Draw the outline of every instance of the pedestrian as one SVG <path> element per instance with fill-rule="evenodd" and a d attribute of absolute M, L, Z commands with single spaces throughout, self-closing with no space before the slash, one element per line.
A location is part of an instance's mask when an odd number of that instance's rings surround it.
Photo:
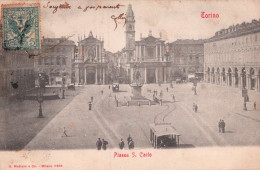
<path fill-rule="evenodd" d="M 92 103 L 94 99 L 92 95 L 91 97 L 91 101 Z"/>
<path fill-rule="evenodd" d="M 225 123 L 223 119 L 222 122 L 222 133 L 225 133 Z"/>
<path fill-rule="evenodd" d="M 119 144 L 119 148 L 122 149 L 123 149 L 125 144 L 124 143 L 123 139 L 121 137 L 121 140 Z"/>
<path fill-rule="evenodd" d="M 256 110 L 256 102 L 254 102 L 254 110 Z"/>
<path fill-rule="evenodd" d="M 110 85 L 108 86 L 109 88 L 110 91 Z"/>
<path fill-rule="evenodd" d="M 198 106 L 199 105 L 195 104 L 195 112 L 199 111 L 198 110 Z"/>
<path fill-rule="evenodd" d="M 103 95 L 103 90 L 101 90 L 101 94 Z"/>
<path fill-rule="evenodd" d="M 168 91 L 168 86 L 166 89 L 167 93 Z"/>
<path fill-rule="evenodd" d="M 219 123 L 218 121 L 219 133 L 221 133 L 222 125 L 222 120 L 220 119 Z"/>
<path fill-rule="evenodd" d="M 160 98 L 164 97 L 163 96 L 163 91 L 161 89 L 160 94 Z"/>
<path fill-rule="evenodd" d="M 172 96 L 174 103 L 175 101 L 175 97 L 173 93 L 173 98 Z"/>
<path fill-rule="evenodd" d="M 99 137 L 96 143 L 97 150 L 101 150 L 102 145 L 102 141 L 100 139 Z"/>
<path fill-rule="evenodd" d="M 64 126 L 64 132 L 63 132 L 66 137 L 68 137 L 67 133 L 66 132 L 66 128 Z"/>
<path fill-rule="evenodd" d="M 133 140 L 130 134 L 129 133 L 129 138 L 128 136 L 127 140 L 129 146 L 129 142 L 132 140 Z"/>
<path fill-rule="evenodd" d="M 130 149 L 134 149 L 134 142 L 131 138 L 128 144 L 128 148 Z"/>
<path fill-rule="evenodd" d="M 92 104 L 93 103 L 89 102 L 89 110 L 93 109 L 92 108 Z"/>
<path fill-rule="evenodd" d="M 120 101 L 116 100 L 116 107 L 118 107 L 119 102 Z"/>
<path fill-rule="evenodd" d="M 108 142 L 103 139 L 102 140 L 102 149 L 105 150 L 107 149 Z"/>

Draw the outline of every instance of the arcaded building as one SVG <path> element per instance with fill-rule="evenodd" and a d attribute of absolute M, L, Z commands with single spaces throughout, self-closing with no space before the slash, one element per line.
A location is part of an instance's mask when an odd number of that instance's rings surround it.
<path fill-rule="evenodd" d="M 127 63 L 129 63 L 128 74 L 130 71 L 130 81 L 132 82 L 136 76 L 137 70 L 140 74 L 140 81 L 143 83 L 165 83 L 169 81 L 170 69 L 170 63 L 168 53 L 165 48 L 165 41 L 161 39 L 161 36 L 157 37 L 153 36 L 151 31 L 149 31 L 148 36 L 144 37 L 140 36 L 140 40 L 138 41 L 135 40 L 135 22 L 134 13 L 130 4 L 126 14 L 126 29 L 125 33 L 126 35 L 126 45 L 123 51 L 126 53 Z"/>
<path fill-rule="evenodd" d="M 236 87 L 242 88 L 246 88 L 252 90 L 260 91 L 260 20 L 252 20 L 252 23 L 244 23 L 231 26 L 229 28 L 223 29 L 215 33 L 215 36 L 209 39 L 204 45 L 204 54 L 205 58 L 204 73 L 205 80 L 206 82 L 220 85 Z"/>
<path fill-rule="evenodd" d="M 106 84 L 107 80 L 107 68 L 108 62 L 105 56 L 104 45 L 104 41 L 100 39 L 94 37 L 91 31 L 90 30 L 89 36 L 78 42 L 78 49 L 77 56 L 75 62 L 75 75 L 76 83 L 81 84 Z"/>

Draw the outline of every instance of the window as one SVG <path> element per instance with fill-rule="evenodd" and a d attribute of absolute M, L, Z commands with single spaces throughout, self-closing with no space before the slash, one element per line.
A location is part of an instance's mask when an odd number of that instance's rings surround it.
<path fill-rule="evenodd" d="M 143 58 L 144 54 L 144 46 L 141 46 L 141 55 Z"/>
<path fill-rule="evenodd" d="M 59 65 L 60 65 L 60 59 L 59 55 L 56 59 L 56 64 Z"/>
<path fill-rule="evenodd" d="M 38 60 L 38 65 L 42 65 L 42 58 L 40 56 Z"/>
<path fill-rule="evenodd" d="M 66 58 L 62 58 L 62 65 L 66 65 Z"/>
<path fill-rule="evenodd" d="M 53 65 L 54 64 L 53 59 L 53 57 L 51 57 L 50 60 L 50 64 Z"/>

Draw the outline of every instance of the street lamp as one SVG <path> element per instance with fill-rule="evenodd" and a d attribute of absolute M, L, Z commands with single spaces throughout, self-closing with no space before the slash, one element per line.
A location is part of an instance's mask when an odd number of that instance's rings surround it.
<path fill-rule="evenodd" d="M 194 88 L 194 95 L 197 95 L 196 89 L 197 83 L 197 79 L 195 78 L 193 82 Z"/>
<path fill-rule="evenodd" d="M 63 76 L 62 79 L 62 99 L 65 99 L 65 76 Z"/>
<path fill-rule="evenodd" d="M 40 87 L 39 87 L 37 100 L 39 104 L 39 116 L 37 117 L 42 118 L 43 118 L 42 109 L 42 105 L 41 105 L 44 99 L 43 98 L 42 88 Z"/>

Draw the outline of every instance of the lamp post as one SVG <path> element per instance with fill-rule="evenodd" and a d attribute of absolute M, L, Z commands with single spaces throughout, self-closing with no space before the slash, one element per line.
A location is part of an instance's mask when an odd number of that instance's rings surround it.
<path fill-rule="evenodd" d="M 38 92 L 38 96 L 37 100 L 39 104 L 39 116 L 37 117 L 42 118 L 43 118 L 42 109 L 42 105 L 41 105 L 44 99 L 43 98 L 42 88 L 40 86 Z"/>
<path fill-rule="evenodd" d="M 196 89 L 197 83 L 197 79 L 195 78 L 193 83 L 194 87 L 194 95 L 197 95 Z"/>
<path fill-rule="evenodd" d="M 63 75 L 62 80 L 62 99 L 65 99 L 65 77 Z"/>

